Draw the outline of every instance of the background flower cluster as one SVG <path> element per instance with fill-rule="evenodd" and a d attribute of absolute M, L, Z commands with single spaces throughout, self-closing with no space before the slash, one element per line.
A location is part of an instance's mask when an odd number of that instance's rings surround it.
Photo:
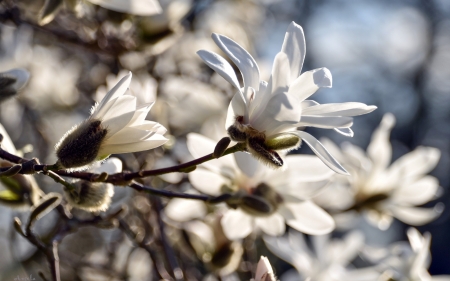
<path fill-rule="evenodd" d="M 1 148 L 17 156 L 52 164 L 58 161 L 54 146 L 71 128 L 89 118 L 92 106 L 111 94 L 122 78 L 128 77 L 130 110 L 141 113 L 135 123 L 126 125 L 120 136 L 109 142 L 115 149 L 125 142 L 130 146 L 122 151 L 109 148 L 106 162 L 93 164 L 86 171 L 99 174 L 158 169 L 177 165 L 211 153 L 239 114 L 228 115 L 230 102 L 239 90 L 247 103 L 251 96 L 248 86 L 260 85 L 259 81 L 275 81 L 285 62 L 279 54 L 286 33 L 294 22 L 303 28 L 306 42 L 306 54 L 303 65 L 286 85 L 289 89 L 299 74 L 320 68 L 327 81 L 315 84 L 319 90 L 299 106 L 299 112 L 315 112 L 309 106 L 351 102 L 364 113 L 337 116 L 340 123 L 330 123 L 327 115 L 319 116 L 322 123 L 296 123 L 288 127 L 318 140 L 341 166 L 309 147 L 304 141 L 298 150 L 278 152 L 284 163 L 283 169 L 273 169 L 244 152 L 236 152 L 197 166 L 196 170 L 138 179 L 136 184 L 176 193 L 216 197 L 228 192 L 235 196 L 218 204 L 182 198 L 169 199 L 141 192 L 121 184 L 74 181 L 67 179 L 76 189 L 71 191 L 42 174 L 0 177 L 0 280 L 11 280 L 18 276 L 50 276 L 47 255 L 38 247 L 20 235 L 14 225 L 15 216 L 25 223 L 36 205 L 54 194 L 56 203 L 64 205 L 69 216 L 57 208 L 40 217 L 33 226 L 34 232 L 45 245 L 51 245 L 56 233 L 65 235 L 57 242 L 61 280 L 277 280 L 450 280 L 449 217 L 450 118 L 448 107 L 450 103 L 450 5 L 446 0 L 396 1 L 322 1 L 300 0 L 287 1 L 165 0 L 82 1 L 70 0 L 9 0 L 0 2 L 0 79 L 8 80 L 10 69 L 23 69 L 29 73 L 15 72 L 18 83 L 0 88 L 0 132 L 4 137 Z M 152 150 L 134 149 L 135 129 L 143 129 L 142 141 L 157 136 L 158 145 L 141 145 Z M 250 54 L 249 66 L 231 56 L 240 52 L 227 38 L 237 43 Z M 114 112 L 106 113 L 112 124 L 125 116 L 124 105 L 116 103 Z M 21 193 L 12 199 L 3 195 L 18 184 Z M 256 84 L 245 80 L 256 67 L 260 73 Z M 261 256 L 266 256 L 260 263 L 269 273 L 265 275 L 257 266 Z M 83 200 L 80 194 L 97 198 L 94 203 Z M 0 159 L 0 168 L 11 167 L 10 163 Z M 218 54 L 227 64 L 210 54 Z M 8 97 L 12 87 L 16 95 Z M 266 119 L 259 126 L 268 126 Z"/>

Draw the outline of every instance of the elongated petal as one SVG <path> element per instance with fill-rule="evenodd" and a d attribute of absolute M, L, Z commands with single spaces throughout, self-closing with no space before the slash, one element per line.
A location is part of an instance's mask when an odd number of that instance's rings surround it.
<path fill-rule="evenodd" d="M 290 133 L 299 136 L 312 150 L 328 167 L 337 173 L 345 175 L 349 175 L 347 171 L 341 166 L 327 150 L 318 140 L 311 135 L 305 132 L 301 131 L 291 131 L 287 133 Z"/>
<path fill-rule="evenodd" d="M 124 94 L 127 90 L 131 81 L 132 75 L 131 71 L 129 74 L 122 78 L 107 94 L 102 100 L 96 108 L 91 117 L 92 118 L 97 119 L 101 119 L 108 109 L 103 109 L 103 106 L 111 100 L 115 99 Z"/>
<path fill-rule="evenodd" d="M 108 130 L 107 138 L 112 137 L 126 126 L 134 116 L 134 111 L 130 111 L 130 112 L 115 117 L 102 122 L 102 126 Z"/>
<path fill-rule="evenodd" d="M 282 215 L 275 213 L 268 217 L 260 218 L 256 218 L 256 225 L 260 228 L 267 234 L 273 236 L 278 236 L 284 234 L 285 230 L 285 221 Z"/>
<path fill-rule="evenodd" d="M 354 135 L 354 133 L 351 128 L 334 128 L 334 130 L 340 134 L 341 134 L 347 137 L 353 137 Z"/>
<path fill-rule="evenodd" d="M 198 169 L 188 174 L 189 180 L 194 187 L 199 191 L 206 194 L 210 195 L 217 196 L 223 193 L 221 188 L 225 185 L 229 185 L 229 181 L 218 173 L 209 171 L 205 169 L 198 168 Z"/>
<path fill-rule="evenodd" d="M 247 109 L 241 94 L 242 93 L 238 92 L 233 97 L 229 105 L 228 109 L 226 122 L 225 127 L 225 129 L 228 129 L 228 127 L 234 124 L 237 116 L 241 116 L 245 117 L 247 114 Z"/>
<path fill-rule="evenodd" d="M 320 87 L 324 87 L 331 88 L 332 84 L 332 77 L 330 71 L 326 68 L 321 68 L 308 71 L 303 73 L 295 80 L 291 84 L 289 88 L 288 94 L 296 96 L 301 102 L 306 99 L 317 91 Z"/>
<path fill-rule="evenodd" d="M 272 74 L 271 78 L 269 82 L 269 87 L 270 85 L 272 90 L 270 95 L 276 95 L 279 93 L 287 92 L 289 84 L 290 71 L 289 66 L 289 61 L 287 55 L 284 53 L 280 52 L 275 57 L 273 66 L 272 70 Z"/>
<path fill-rule="evenodd" d="M 411 180 L 421 177 L 425 174 L 429 172 L 434 169 L 438 162 L 440 158 L 440 150 L 436 148 L 430 147 L 418 147 L 413 151 L 401 157 L 390 166 L 388 173 L 390 177 L 395 178 L 400 178 Z"/>
<path fill-rule="evenodd" d="M 393 206 L 389 209 L 395 217 L 400 220 L 407 224 L 412 225 L 418 226 L 423 225 L 432 221 L 438 217 L 442 212 L 436 208 L 427 208 L 407 207 Z"/>
<path fill-rule="evenodd" d="M 286 163 L 288 167 L 288 173 L 289 181 L 294 185 L 300 182 L 310 182 L 321 181 L 330 178 L 334 174 L 321 160 L 316 157 L 312 155 L 289 155 L 286 159 Z"/>
<path fill-rule="evenodd" d="M 164 137 L 160 135 L 156 134 L 151 137 L 151 138 L 144 141 L 140 141 L 123 144 L 118 144 L 106 145 L 102 146 L 99 152 L 99 156 L 104 156 L 112 154 L 130 153 L 133 152 L 149 150 L 162 145 L 169 140 Z"/>
<path fill-rule="evenodd" d="M 152 102 L 152 103 L 144 105 L 137 109 L 136 110 L 134 115 L 132 119 L 129 123 L 128 126 L 132 126 L 141 125 L 145 122 L 145 118 L 147 117 L 148 113 L 154 104 L 154 102 Z"/>
<path fill-rule="evenodd" d="M 197 51 L 197 53 L 204 62 L 232 85 L 240 92 L 241 88 L 239 84 L 238 79 L 232 66 L 222 57 L 216 53 L 204 50 Z"/>
<path fill-rule="evenodd" d="M 397 202 L 398 204 L 402 204 L 421 205 L 430 201 L 433 199 L 437 192 L 439 187 L 439 182 L 435 177 L 429 176 L 425 176 L 425 177 L 413 183 L 404 184 L 394 190 L 391 197 L 393 201 Z"/>
<path fill-rule="evenodd" d="M 242 239 L 246 237 L 251 233 L 254 228 L 254 220 L 251 216 L 239 209 L 235 210 L 229 209 L 224 215 L 221 220 L 221 224 L 225 235 L 229 240 L 233 240 Z"/>
<path fill-rule="evenodd" d="M 302 115 L 299 123 L 297 123 L 297 126 L 307 126 L 321 128 L 329 129 L 340 128 L 344 128 L 351 127 L 353 124 L 353 118 L 351 117 L 334 117 L 312 116 L 308 116 Z"/>
<path fill-rule="evenodd" d="M 280 208 L 280 212 L 286 220 L 287 224 L 297 230 L 307 234 L 316 235 L 321 235 L 329 233 L 334 229 L 335 225 L 333 218 L 327 213 L 322 209 L 310 201 L 304 201 L 297 203 L 286 203 Z"/>
<path fill-rule="evenodd" d="M 355 102 L 350 102 L 346 103 L 342 103 L 322 104 L 317 105 L 306 108 L 303 110 L 303 114 L 306 115 L 331 116 L 356 116 L 369 113 L 376 109 L 376 106 L 367 106 L 366 104 Z"/>
<path fill-rule="evenodd" d="M 290 69 L 290 76 L 289 81 L 293 81 L 300 75 L 304 60 L 306 51 L 305 39 L 302 27 L 294 22 L 291 22 L 287 30 L 282 47 L 281 51 L 287 55 L 289 61 Z"/>
<path fill-rule="evenodd" d="M 157 0 L 87 0 L 92 3 L 111 10 L 119 12 L 127 13 L 135 15 L 144 16 L 148 16 L 158 14 L 162 12 L 161 6 Z"/>
<path fill-rule="evenodd" d="M 215 42 L 224 53 L 234 62 L 241 72 L 243 78 L 244 84 L 244 88 L 251 87 L 258 91 L 259 87 L 259 69 L 257 64 L 253 57 L 243 48 L 238 44 L 229 38 L 225 36 L 213 33 L 212 37 Z"/>
<path fill-rule="evenodd" d="M 111 108 L 103 115 L 102 120 L 107 120 L 121 115 L 130 112 L 135 112 L 136 108 L 136 104 L 137 100 L 136 97 L 129 95 L 123 95 L 125 96 L 118 97 L 115 101 Z"/>
<path fill-rule="evenodd" d="M 205 203 L 197 200 L 192 200 L 177 198 L 171 200 L 167 205 L 164 210 L 165 214 L 171 219 L 175 221 L 184 222 L 192 220 L 198 218 L 203 218 L 206 214 L 207 211 Z"/>
<path fill-rule="evenodd" d="M 3 139 L 1 143 L 1 147 L 8 152 L 13 154 L 17 154 L 17 152 L 13 142 L 12 141 L 10 137 L 1 123 L 0 124 L 0 133 L 3 137 Z"/>
<path fill-rule="evenodd" d="M 371 159 L 373 163 L 373 170 L 372 175 L 375 177 L 382 171 L 386 169 L 390 163 L 392 155 L 392 147 L 389 140 L 391 130 L 395 123 L 395 117 L 391 114 L 385 114 L 379 126 L 375 131 L 372 136 L 372 140 L 367 149 L 367 154 Z"/>
<path fill-rule="evenodd" d="M 156 133 L 152 131 L 142 130 L 138 129 L 129 127 L 125 127 L 115 134 L 114 135 L 114 136 L 109 138 L 106 143 L 109 145 L 116 144 L 126 144 L 132 142 L 134 142 L 147 139 L 150 135 L 154 134 Z"/>
<path fill-rule="evenodd" d="M 250 178 L 254 177 L 256 176 L 258 172 L 262 167 L 261 163 L 250 154 L 243 152 L 235 152 L 234 155 L 236 162 L 237 165 L 242 172 Z"/>

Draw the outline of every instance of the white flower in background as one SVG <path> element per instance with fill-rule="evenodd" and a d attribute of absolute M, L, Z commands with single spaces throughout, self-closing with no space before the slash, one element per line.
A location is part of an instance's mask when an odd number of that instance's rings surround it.
<path fill-rule="evenodd" d="M 272 267 L 269 261 L 266 256 L 261 256 L 260 260 L 257 265 L 254 281 L 277 281 L 277 279 L 274 274 Z"/>
<path fill-rule="evenodd" d="M 388 248 L 381 248 L 365 247 L 364 256 L 371 261 L 377 264 L 376 266 L 377 270 L 381 273 L 379 281 L 387 281 L 391 280 L 400 281 L 450 281 L 450 275 L 431 276 L 427 270 L 431 262 L 430 251 L 431 236 L 429 232 L 422 236 L 415 228 L 409 228 L 407 232 L 410 245 L 405 245 L 405 242 L 398 242 L 392 245 Z"/>
<path fill-rule="evenodd" d="M 104 8 L 119 12 L 127 13 L 140 16 L 148 16 L 158 14 L 162 12 L 161 6 L 157 0 L 87 0 L 92 3 L 100 6 Z"/>
<path fill-rule="evenodd" d="M 146 120 L 145 119 L 153 104 L 152 102 L 136 108 L 136 97 L 125 94 L 132 78 L 131 72 L 118 82 L 114 88 L 110 90 L 100 103 L 93 107 L 91 117 L 65 134 L 56 147 L 56 154 L 58 158 L 57 165 L 61 168 L 72 168 L 83 167 L 88 165 L 95 161 L 102 160 L 113 154 L 127 153 L 148 150 L 160 146 L 168 141 L 163 135 L 167 130 L 159 123 Z"/>
<path fill-rule="evenodd" d="M 352 210 L 361 211 L 370 222 L 381 229 L 388 229 L 394 217 L 408 224 L 415 225 L 422 225 L 435 219 L 440 213 L 440 204 L 433 208 L 420 208 L 416 207 L 436 198 L 439 187 L 439 182 L 435 177 L 427 175 L 438 163 L 440 156 L 440 150 L 432 147 L 418 147 L 413 151 L 401 157 L 389 166 L 391 161 L 392 147 L 389 140 L 390 132 L 395 123 L 395 117 L 391 114 L 386 114 L 383 118 L 380 125 L 375 131 L 366 152 L 355 146 L 348 143 L 343 146 L 342 151 L 330 141 L 324 140 L 324 144 L 352 175 L 348 177 L 337 176 L 326 192 L 321 193 L 315 200 L 320 205 L 328 209 L 336 209 L 338 214 L 344 210 Z"/>
<path fill-rule="evenodd" d="M 320 160 L 313 156 L 301 155 L 291 155 L 286 158 L 287 170 L 273 170 L 263 165 L 248 154 L 243 152 L 237 152 L 205 163 L 189 174 L 189 180 L 194 187 L 201 192 L 215 196 L 225 193 L 237 193 L 235 200 L 227 201 L 230 208 L 225 212 L 221 221 L 225 235 L 232 240 L 243 238 L 250 234 L 254 229 L 261 229 L 269 235 L 282 235 L 285 231 L 285 223 L 294 228 L 305 233 L 315 235 L 328 233 L 334 229 L 334 222 L 330 215 L 313 203 L 310 198 L 316 194 L 328 183 L 328 179 L 333 173 Z M 187 145 L 189 150 L 194 157 L 201 157 L 214 150 L 215 142 L 201 135 L 190 133 L 187 139 Z"/>
<path fill-rule="evenodd" d="M 233 40 L 221 35 L 213 34 L 212 38 L 222 51 L 234 62 L 241 72 L 244 86 L 241 88 L 232 66 L 222 57 L 215 53 L 204 50 L 198 51 L 199 55 L 209 67 L 213 69 L 235 87 L 238 91 L 234 96 L 229 106 L 226 127 L 231 138 L 239 142 L 246 142 L 247 148 L 252 154 L 273 167 L 282 166 L 284 162 L 275 150 L 297 149 L 303 139 L 314 152 L 325 164 L 338 173 L 347 174 L 345 170 L 323 146 L 320 142 L 308 133 L 297 130 L 297 127 L 309 126 L 329 129 L 333 129 L 342 134 L 349 136 L 353 136 L 351 129 L 353 122 L 353 116 L 369 113 L 374 110 L 376 106 L 368 106 L 362 103 L 319 104 L 315 101 L 306 99 L 313 94 L 321 87 L 331 87 L 332 82 L 329 70 L 325 68 L 316 69 L 300 74 L 305 55 L 305 41 L 302 27 L 292 22 L 287 30 L 281 51 L 276 56 L 272 70 L 272 74 L 268 82 L 260 80 L 259 68 L 251 55 Z M 270 144 L 271 140 L 281 136 L 290 137 L 289 142 Z"/>
<path fill-rule="evenodd" d="M 295 270 L 286 272 L 281 278 L 282 281 L 288 280 L 297 281 L 301 280 L 322 281 L 375 281 L 380 274 L 372 267 L 358 269 L 354 269 L 349 266 L 352 261 L 356 258 L 360 250 L 364 245 L 364 238 L 362 234 L 358 232 L 352 232 L 348 234 L 342 239 L 330 239 L 329 235 L 315 236 L 311 237 L 311 247 L 306 241 L 304 235 L 291 230 L 287 236 L 279 237 L 273 237 L 265 236 L 264 241 L 269 250 L 287 262 L 293 265 Z"/>
<path fill-rule="evenodd" d="M 110 207 L 114 193 L 114 186 L 110 183 L 79 181 L 73 183 L 77 190 L 70 191 L 65 188 L 64 190 L 64 194 L 69 204 L 76 208 L 91 212 L 105 211 Z M 122 172 L 122 162 L 117 158 L 113 157 L 106 160 L 105 163 L 99 163 L 98 161 L 90 171 L 94 173 L 105 173 L 112 174 Z"/>

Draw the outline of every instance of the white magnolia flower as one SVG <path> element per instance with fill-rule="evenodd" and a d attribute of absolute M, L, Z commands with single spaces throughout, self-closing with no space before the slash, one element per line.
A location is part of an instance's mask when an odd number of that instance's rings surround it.
<path fill-rule="evenodd" d="M 293 265 L 297 272 L 287 272 L 281 278 L 281 280 L 291 280 L 332 281 L 371 281 L 376 280 L 380 273 L 372 267 L 357 269 L 352 269 L 349 265 L 357 256 L 361 248 L 364 244 L 364 238 L 362 234 L 358 232 L 352 232 L 348 234 L 342 239 L 330 239 L 330 235 L 315 236 L 311 237 L 311 247 L 306 241 L 304 237 L 301 233 L 290 231 L 288 235 L 283 237 L 264 237 L 265 244 L 271 251 L 282 259 Z"/>
<path fill-rule="evenodd" d="M 282 235 L 285 231 L 285 223 L 302 232 L 315 235 L 328 233 L 334 229 L 334 222 L 330 215 L 313 203 L 310 199 L 328 183 L 328 179 L 333 173 L 320 160 L 313 156 L 301 155 L 291 155 L 286 158 L 288 168 L 284 170 L 272 170 L 260 163 L 248 154 L 243 152 L 232 154 L 205 163 L 189 174 L 189 180 L 196 189 L 204 193 L 216 196 L 225 193 L 238 193 L 236 200 L 226 203 L 232 208 L 226 210 L 221 221 L 225 235 L 232 240 L 243 238 L 257 228 L 261 229 L 269 235 Z M 187 142 L 188 148 L 192 155 L 197 158 L 213 151 L 215 142 L 201 135 L 190 133 Z"/>
<path fill-rule="evenodd" d="M 243 87 L 241 87 L 232 66 L 222 57 L 215 53 L 204 50 L 197 51 L 199 55 L 207 65 L 213 69 L 235 87 L 238 91 L 234 96 L 229 106 L 226 127 L 230 136 L 233 140 L 247 143 L 248 150 L 255 156 L 275 167 L 283 165 L 283 160 L 274 150 L 294 149 L 298 147 L 301 140 L 305 141 L 319 158 L 328 166 L 336 172 L 346 174 L 345 170 L 331 155 L 316 138 L 305 132 L 297 130 L 297 127 L 309 126 L 330 129 L 334 129 L 338 132 L 347 136 L 353 136 L 351 128 L 354 116 L 368 113 L 374 110 L 376 106 L 368 106 L 362 103 L 319 104 L 315 101 L 306 99 L 313 94 L 321 87 L 332 87 L 331 73 L 325 68 L 320 68 L 300 74 L 305 55 L 305 41 L 302 28 L 293 21 L 287 29 L 281 52 L 276 55 L 272 70 L 272 74 L 268 82 L 261 80 L 258 66 L 252 56 L 244 49 L 230 38 L 217 34 L 213 34 L 212 38 L 222 51 L 234 62 L 241 72 L 243 81 Z M 294 137 L 297 141 L 279 145 L 268 144 L 270 140 L 281 135 Z"/>
<path fill-rule="evenodd" d="M 163 135 L 167 130 L 159 123 L 146 120 L 145 119 L 153 104 L 152 102 L 136 108 L 136 97 L 125 94 L 132 78 L 131 72 L 117 83 L 115 87 L 110 90 L 100 103 L 93 107 L 90 117 L 82 123 L 68 131 L 56 146 L 56 153 L 58 157 L 58 165 L 62 168 L 73 168 L 82 167 L 88 165 L 94 161 L 102 160 L 113 154 L 127 153 L 148 150 L 160 146 L 168 141 Z"/>
<path fill-rule="evenodd" d="M 431 236 L 430 233 L 426 233 L 422 236 L 415 228 L 409 228 L 407 232 L 410 245 L 405 245 L 404 242 L 398 242 L 392 245 L 387 249 L 385 248 L 379 249 L 367 247 L 364 252 L 366 258 L 377 263 L 377 270 L 382 273 L 378 281 L 386 281 L 390 280 L 401 281 L 450 281 L 450 275 L 431 276 L 427 270 L 431 262 L 430 251 Z"/>
<path fill-rule="evenodd" d="M 366 153 L 356 146 L 346 143 L 341 150 L 327 139 L 322 142 L 337 158 L 351 174 L 348 178 L 337 175 L 332 185 L 315 199 L 320 205 L 330 209 L 362 211 L 370 222 L 381 229 L 385 229 L 389 227 L 394 217 L 408 224 L 421 225 L 432 221 L 440 214 L 438 205 L 434 208 L 421 208 L 415 207 L 426 203 L 435 198 L 438 192 L 439 186 L 438 180 L 434 177 L 426 174 L 436 166 L 440 157 L 439 149 L 428 147 L 418 147 L 413 151 L 401 157 L 389 166 L 391 161 L 392 147 L 389 140 L 390 132 L 395 123 L 395 117 L 391 114 L 386 114 L 383 118 L 380 125 L 373 134 L 371 142 Z"/>
<path fill-rule="evenodd" d="M 142 16 L 148 16 L 158 14 L 162 12 L 161 6 L 157 0 L 88 0 L 89 2 L 114 11 L 132 14 Z"/>

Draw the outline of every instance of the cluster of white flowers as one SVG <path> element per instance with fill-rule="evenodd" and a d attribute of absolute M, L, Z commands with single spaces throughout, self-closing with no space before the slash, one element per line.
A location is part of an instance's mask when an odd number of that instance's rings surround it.
<path fill-rule="evenodd" d="M 109 175 L 121 173 L 123 168 L 151 166 L 161 167 L 157 160 L 167 148 L 180 160 L 192 158 L 209 160 L 176 171 L 188 172 L 187 179 L 162 177 L 143 182 L 161 187 L 164 181 L 183 187 L 185 192 L 175 199 L 163 201 L 163 216 L 160 222 L 169 226 L 170 242 L 188 241 L 190 245 L 189 259 L 201 261 L 210 272 L 223 278 L 230 276 L 237 278 L 236 270 L 244 268 L 254 276 L 253 281 L 277 281 L 276 273 L 267 257 L 262 256 L 257 264 L 249 266 L 248 243 L 260 238 L 271 252 L 292 265 L 293 269 L 282 275 L 281 280 L 339 281 L 344 280 L 450 280 L 447 276 L 433 277 L 428 273 L 430 234 L 421 235 L 415 228 L 407 230 L 410 244 L 400 256 L 396 245 L 379 251 L 365 244 L 360 218 L 365 218 L 380 230 L 389 230 L 395 218 L 409 225 L 423 225 L 436 219 L 443 212 L 440 203 L 429 209 L 421 206 L 439 197 L 439 181 L 429 174 L 438 164 L 440 152 L 437 148 L 420 146 L 391 163 L 392 151 L 389 135 L 396 121 L 392 114 L 385 114 L 366 151 L 347 142 L 340 148 L 328 139 L 320 140 L 305 131 L 306 127 L 329 129 L 348 137 L 353 137 L 353 117 L 373 112 L 377 106 L 356 102 L 321 104 L 308 98 L 318 90 L 332 87 L 331 72 L 325 67 L 301 73 L 305 58 L 306 43 L 302 28 L 293 21 L 287 29 L 280 53 L 276 54 L 270 76 L 267 81 L 263 80 L 256 60 L 240 45 L 228 37 L 214 33 L 212 37 L 217 46 L 234 64 L 241 73 L 239 78 L 229 61 L 215 52 L 201 50 L 197 53 L 204 62 L 231 85 L 236 92 L 229 103 L 217 116 L 226 115 L 225 124 L 220 124 L 218 136 L 229 136 L 229 144 L 222 151 L 238 147 L 239 151 L 224 156 L 216 154 L 221 143 L 199 133 L 186 133 L 185 147 L 172 135 L 170 122 L 158 115 L 157 122 L 147 120 L 149 112 L 155 102 L 157 82 L 147 75 L 141 89 L 152 89 L 151 97 L 144 93 L 128 94 L 132 76 L 130 72 L 120 79 L 92 109 L 88 118 L 68 131 L 55 146 L 56 163 L 45 168 L 62 173 L 84 170 L 99 177 L 90 181 L 80 180 L 66 183 L 64 189 L 66 205 L 96 214 L 110 209 L 115 191 L 122 188 L 105 182 Z M 0 203 L 7 202 L 22 206 L 33 206 L 43 194 L 32 176 L 19 174 L 5 177 L 0 173 Z M 109 9 L 140 15 L 159 13 L 161 8 L 157 1 L 120 1 L 88 0 Z M 29 73 L 21 68 L 0 73 L 0 102 L 17 94 L 29 80 Z M 111 155 L 146 151 L 165 145 L 164 149 L 148 158 L 107 158 Z M 3 150 L 19 155 L 5 129 L 0 123 Z M 288 154 L 300 147 L 305 142 L 315 155 Z M 176 123 L 181 127 L 190 121 L 208 124 L 217 120 L 194 120 L 179 118 Z M 5 171 L 13 165 L 0 158 L 0 168 Z M 47 23 L 55 17 L 53 12 L 42 19 L 41 24 Z M 340 228 L 339 238 L 330 237 L 335 228 Z M 208 198 L 197 202 L 185 195 L 198 195 L 195 199 Z M 120 184 L 132 186 L 136 182 L 123 180 Z M 359 258 L 364 265 L 356 267 L 354 261 Z M 218 203 L 209 198 L 219 198 L 229 195 Z M 148 102 L 138 106 L 138 99 Z M 145 177 L 144 172 L 134 178 Z M 137 244 L 148 246 L 143 240 Z M 158 235 L 165 235 L 164 229 Z"/>

